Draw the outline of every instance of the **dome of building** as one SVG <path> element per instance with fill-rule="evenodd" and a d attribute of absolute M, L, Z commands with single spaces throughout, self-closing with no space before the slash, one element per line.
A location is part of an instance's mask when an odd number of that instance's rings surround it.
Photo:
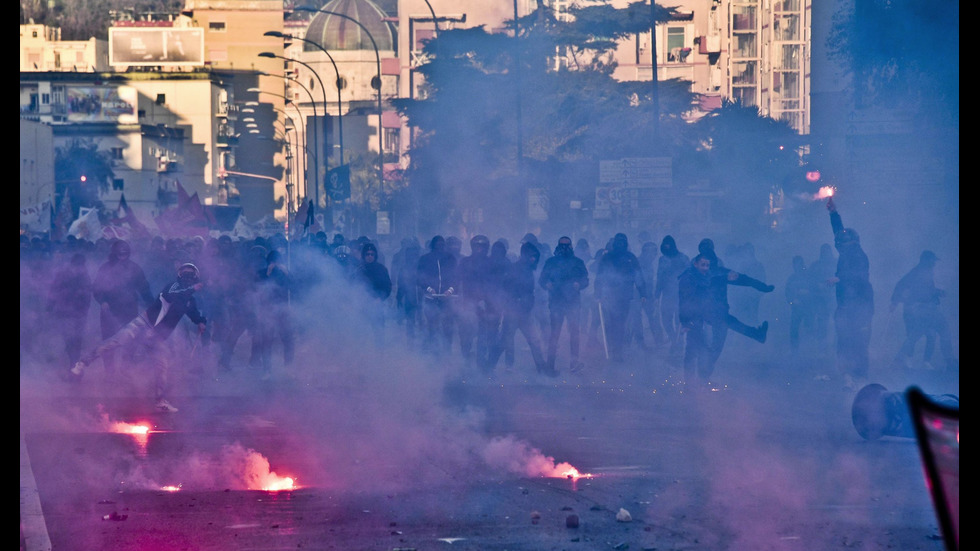
<path fill-rule="evenodd" d="M 376 43 L 377 51 L 394 51 L 394 38 L 390 25 L 383 20 L 388 15 L 371 0 L 331 0 L 321 7 L 308 26 L 306 37 L 310 40 L 318 42 L 325 50 L 365 50 L 374 51 Z M 304 43 L 303 51 L 312 52 L 320 51 L 314 44 Z M 342 14 L 348 17 L 343 17 L 335 14 Z"/>

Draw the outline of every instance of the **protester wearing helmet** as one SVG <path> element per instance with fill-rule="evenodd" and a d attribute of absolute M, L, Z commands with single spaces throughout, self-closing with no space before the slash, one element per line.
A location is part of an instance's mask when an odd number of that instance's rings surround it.
<path fill-rule="evenodd" d="M 198 326 L 199 333 L 203 333 L 206 328 L 206 319 L 199 310 L 193 294 L 203 288 L 198 268 L 193 263 L 185 263 L 177 268 L 177 278 L 165 286 L 148 308 L 112 336 L 104 340 L 91 351 L 83 355 L 68 373 L 69 381 L 79 381 L 85 368 L 100 357 L 127 344 L 137 342 L 146 348 L 148 360 L 152 363 L 155 375 L 154 382 L 155 407 L 160 411 L 172 413 L 178 411 L 165 397 L 170 385 L 169 376 L 169 358 L 173 351 L 166 346 L 168 338 L 185 315 Z"/>

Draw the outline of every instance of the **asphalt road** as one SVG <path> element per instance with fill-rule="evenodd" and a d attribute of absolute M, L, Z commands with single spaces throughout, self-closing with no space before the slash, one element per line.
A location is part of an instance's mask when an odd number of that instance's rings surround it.
<path fill-rule="evenodd" d="M 173 414 L 155 413 L 146 391 L 149 374 L 136 367 L 122 377 L 107 379 L 95 368 L 78 384 L 64 383 L 45 362 L 21 362 L 21 541 L 24 550 L 226 550 L 230 549 L 459 550 L 690 549 L 743 550 L 895 549 L 941 551 L 944 547 L 914 438 L 886 436 L 869 442 L 857 434 L 850 417 L 854 391 L 844 389 L 836 376 L 820 377 L 826 370 L 735 342 L 719 364 L 713 389 L 692 390 L 679 383 L 679 370 L 665 362 L 660 351 L 635 351 L 626 364 L 610 364 L 592 354 L 584 371 L 547 379 L 523 368 L 526 350 L 519 351 L 517 368 L 488 377 L 454 360 L 432 361 L 392 349 L 378 356 L 366 351 L 315 354 L 301 346 L 291 369 L 278 364 L 266 380 L 239 361 L 232 373 L 215 372 L 206 361 L 203 375 L 191 375 L 186 364 L 177 369 L 171 401 L 181 410 Z M 900 393 L 913 383 L 928 394 L 959 393 L 958 373 L 919 370 L 899 373 L 876 367 L 870 379 Z M 260 477 L 294 478 L 298 488 L 288 491 L 249 489 Z M 149 425 L 144 439 L 110 430 L 115 422 Z M 566 462 L 591 477 L 571 478 L 546 472 Z"/>

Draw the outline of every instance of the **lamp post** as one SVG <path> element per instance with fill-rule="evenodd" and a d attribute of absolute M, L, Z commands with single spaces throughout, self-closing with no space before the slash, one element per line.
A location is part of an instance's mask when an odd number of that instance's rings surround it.
<path fill-rule="evenodd" d="M 320 85 L 321 89 L 321 94 L 324 104 L 324 115 L 326 115 L 326 97 L 322 81 L 317 73 L 311 66 L 300 60 L 277 55 L 271 52 L 260 52 L 257 57 L 273 58 L 277 58 L 302 64 L 310 70 L 316 78 Z M 291 79 L 283 75 L 276 75 L 269 73 L 262 73 L 271 76 L 279 76 L 296 83 L 306 91 L 313 105 L 314 113 L 314 147 L 318 148 L 318 143 L 316 117 L 316 107 L 312 92 L 297 79 Z M 318 185 L 314 194 L 317 206 L 319 205 L 318 198 Z M 317 164 L 316 170 L 317 180 L 319 175 L 319 164 Z"/>
<path fill-rule="evenodd" d="M 311 101 L 315 105 L 312 94 L 312 92 L 297 79 L 288 76 L 264 72 L 260 72 L 259 74 L 265 76 L 272 76 L 282 78 L 287 81 L 292 82 L 298 85 L 306 91 Z M 296 128 L 295 122 L 283 111 L 273 108 L 276 111 L 282 114 L 287 119 L 293 122 L 294 128 Z M 316 132 L 316 126 L 314 126 L 314 138 L 317 139 Z M 304 168 L 304 175 L 307 173 L 308 163 Z M 305 146 L 302 150 L 305 154 L 306 151 Z M 299 111 L 295 104 L 292 106 Z M 325 96 L 324 94 L 324 106 L 325 104 Z M 304 128 L 304 138 L 306 133 Z M 308 189 L 306 195 L 309 196 Z M 268 57 L 267 55 L 262 57 Z M 289 102 L 288 98 L 286 101 Z M 321 89 L 322 91 L 322 84 Z"/>
<path fill-rule="evenodd" d="M 319 44 L 313 41 L 277 31 L 267 31 L 263 35 L 291 40 L 295 39 L 312 44 L 324 52 L 330 61 L 335 71 L 335 86 L 337 90 L 338 112 L 338 126 L 340 153 L 340 160 L 339 165 L 344 165 L 343 124 L 342 102 L 341 95 L 342 83 L 338 67 L 334 59 L 328 51 Z M 326 115 L 326 103 L 325 88 L 321 82 L 321 91 L 324 96 L 324 111 Z M 299 62 L 310 68 L 316 75 L 317 73 L 307 63 Z M 266 52 L 258 55 L 269 54 Z"/>
<path fill-rule="evenodd" d="M 382 82 L 379 50 L 373 36 L 367 28 L 359 21 L 347 15 L 329 10 L 318 9 L 307 6 L 296 6 L 293 10 L 334 15 L 351 21 L 359 26 L 365 33 L 371 41 L 375 53 L 376 61 L 376 76 L 371 83 L 372 87 L 376 89 L 377 95 L 378 125 L 379 171 L 379 188 L 383 193 L 384 171 L 383 126 L 382 119 L 382 109 L 381 86 Z M 316 45 L 326 52 L 324 48 L 318 44 L 314 43 Z"/>
<path fill-rule="evenodd" d="M 316 151 L 317 138 L 316 121 L 317 114 L 315 101 L 312 101 L 312 94 L 311 99 L 313 107 L 314 125 L 314 164 L 317 168 L 314 172 L 314 197 L 318 199 L 318 183 L 319 185 L 318 174 L 319 160 Z M 279 94 L 259 89 L 260 88 L 249 88 L 247 92 L 264 93 L 283 98 L 287 104 L 291 103 L 291 100 L 283 94 Z M 307 197 L 309 194 L 307 189 L 307 191 Z M 297 110 L 299 112 L 298 107 Z"/>
<path fill-rule="evenodd" d="M 302 134 L 304 141 L 301 141 L 301 134 L 297 131 L 298 126 L 293 118 L 288 115 L 285 111 L 274 108 L 274 110 L 281 114 L 285 119 L 289 121 L 292 126 L 292 130 L 294 134 L 294 139 L 296 143 L 296 152 L 301 156 L 295 158 L 296 174 L 302 174 L 305 182 L 308 169 L 306 161 L 307 149 L 305 145 L 305 133 Z M 301 167 L 299 159 L 303 157 L 304 163 Z M 293 105 L 294 109 L 297 106 Z"/>

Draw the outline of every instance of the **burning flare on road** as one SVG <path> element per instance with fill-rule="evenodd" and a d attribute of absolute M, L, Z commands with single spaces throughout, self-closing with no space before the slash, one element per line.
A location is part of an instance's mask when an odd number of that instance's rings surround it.
<path fill-rule="evenodd" d="M 591 474 L 581 473 L 568 462 L 556 463 L 553 457 L 546 456 L 540 451 L 535 449 L 525 442 L 518 440 L 512 436 L 494 438 L 487 446 L 484 452 L 484 457 L 488 464 L 527 476 L 557 478 L 566 478 L 574 480 L 581 478 L 592 478 Z"/>

